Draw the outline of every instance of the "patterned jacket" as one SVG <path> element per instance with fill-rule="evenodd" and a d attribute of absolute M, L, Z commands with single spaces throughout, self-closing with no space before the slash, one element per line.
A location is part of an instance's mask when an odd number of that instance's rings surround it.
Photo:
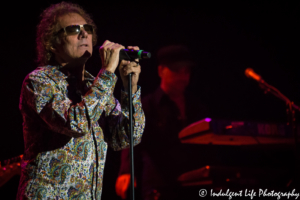
<path fill-rule="evenodd" d="M 20 108 L 23 118 L 23 129 L 25 149 L 22 165 L 22 171 L 17 198 L 18 199 L 101 199 L 103 173 L 108 145 L 115 150 L 120 150 L 129 146 L 128 122 L 129 114 L 127 93 L 121 91 L 121 103 L 112 95 L 117 79 L 116 75 L 106 70 L 101 70 L 96 78 L 95 78 L 85 70 L 85 81 L 88 92 L 84 95 L 79 94 L 73 79 L 61 72 L 59 66 L 38 67 L 26 77 L 23 83 L 20 101 Z M 135 146 L 141 141 L 141 137 L 145 124 L 145 118 L 141 103 L 139 87 L 137 92 L 133 95 L 134 141 Z"/>

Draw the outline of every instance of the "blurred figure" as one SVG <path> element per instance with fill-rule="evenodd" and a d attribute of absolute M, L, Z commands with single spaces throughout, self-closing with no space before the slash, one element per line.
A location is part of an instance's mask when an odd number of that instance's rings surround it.
<path fill-rule="evenodd" d="M 185 161 L 185 154 L 178 138 L 178 134 L 183 128 L 191 123 L 206 117 L 208 113 L 206 108 L 198 102 L 194 103 L 197 95 L 193 93 L 190 97 L 187 93 L 187 87 L 190 81 L 191 69 L 194 65 L 191 58 L 188 50 L 185 46 L 177 45 L 162 47 L 158 52 L 157 56 L 159 64 L 158 69 L 158 73 L 161 79 L 160 87 L 156 91 L 142 99 L 142 104 L 146 117 L 147 121 L 141 144 L 135 146 L 135 169 L 137 181 L 137 188 L 142 190 L 142 199 L 146 200 L 155 199 L 166 199 L 170 200 L 179 198 L 178 192 L 177 177 L 184 172 L 182 167 Z M 122 199 L 126 199 L 130 181 L 130 168 L 129 149 L 122 150 L 120 174 L 116 182 L 116 192 Z"/>

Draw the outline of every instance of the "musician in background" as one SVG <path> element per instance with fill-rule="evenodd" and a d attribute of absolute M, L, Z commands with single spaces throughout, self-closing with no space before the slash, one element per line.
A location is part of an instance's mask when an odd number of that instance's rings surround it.
<path fill-rule="evenodd" d="M 142 103 L 147 120 L 147 122 L 141 143 L 135 147 L 135 167 L 137 182 L 137 188 L 141 188 L 143 200 L 158 199 L 166 199 L 171 200 L 179 198 L 178 192 L 177 177 L 184 172 L 181 167 L 184 163 L 185 152 L 182 151 L 181 144 L 178 138 L 178 134 L 183 128 L 191 123 L 204 118 L 208 116 L 207 108 L 203 106 L 200 102 L 196 100 L 197 94 L 188 94 L 187 87 L 190 81 L 191 69 L 195 65 L 191 58 L 189 50 L 185 46 L 179 45 L 172 45 L 161 48 L 158 52 L 157 56 L 159 65 L 158 68 L 158 73 L 161 79 L 160 87 L 153 93 L 143 98 Z M 127 149 L 122 151 L 121 161 L 120 174 L 116 182 L 116 192 L 122 199 L 126 198 L 130 180 L 130 168 L 129 150 Z"/>
<path fill-rule="evenodd" d="M 103 172 L 108 144 L 115 150 L 120 150 L 129 146 L 128 94 L 126 93 L 128 84 L 128 73 L 133 73 L 132 84 L 133 100 L 134 116 L 133 139 L 135 145 L 140 142 L 145 122 L 144 114 L 141 106 L 140 95 L 140 89 L 137 85 L 141 68 L 137 62 L 121 61 L 119 66 L 119 53 L 123 46 L 106 40 L 100 49 L 100 54 L 102 61 L 102 68 L 95 78 L 85 70 L 85 64 L 92 54 L 93 47 L 96 43 L 96 27 L 89 15 L 79 5 L 63 2 L 51 6 L 43 11 L 37 31 L 37 46 L 39 67 L 28 75 L 23 82 L 20 100 L 20 108 L 23 118 L 23 130 L 25 145 L 24 157 L 17 199 L 101 199 Z M 121 91 L 121 99 L 120 103 L 113 95 L 117 78 L 114 72 L 118 66 L 125 91 Z M 136 51 L 139 47 L 127 47 Z"/>

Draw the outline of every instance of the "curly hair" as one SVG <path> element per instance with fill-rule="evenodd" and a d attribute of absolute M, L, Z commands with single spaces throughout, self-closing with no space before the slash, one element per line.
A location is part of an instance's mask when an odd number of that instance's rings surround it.
<path fill-rule="evenodd" d="M 69 13 L 76 13 L 83 17 L 87 23 L 93 25 L 94 29 L 92 37 L 93 46 L 97 43 L 97 28 L 92 19 L 90 15 L 87 14 L 85 10 L 82 9 L 79 5 L 66 2 L 62 2 L 57 4 L 52 5 L 44 10 L 40 16 L 41 20 L 37 27 L 36 47 L 37 53 L 37 63 L 42 66 L 54 63 L 54 54 L 50 50 L 55 44 L 59 43 L 60 40 L 57 34 L 55 34 L 60 28 L 58 21 L 60 17 Z"/>

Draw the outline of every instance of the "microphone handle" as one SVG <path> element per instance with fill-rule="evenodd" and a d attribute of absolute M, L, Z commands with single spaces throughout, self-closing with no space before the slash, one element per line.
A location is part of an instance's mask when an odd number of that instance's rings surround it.
<path fill-rule="evenodd" d="M 120 49 L 119 60 L 126 60 L 143 59 L 147 59 L 151 58 L 151 54 L 150 52 L 146 52 L 142 50 L 123 49 L 121 51 Z"/>
<path fill-rule="evenodd" d="M 128 60 L 130 61 L 136 59 L 147 59 L 151 58 L 151 54 L 152 53 L 141 50 L 125 49 L 121 49 L 119 55 L 119 60 Z M 99 50 L 100 46 L 95 46 L 94 48 L 94 52 L 99 52 Z"/>

